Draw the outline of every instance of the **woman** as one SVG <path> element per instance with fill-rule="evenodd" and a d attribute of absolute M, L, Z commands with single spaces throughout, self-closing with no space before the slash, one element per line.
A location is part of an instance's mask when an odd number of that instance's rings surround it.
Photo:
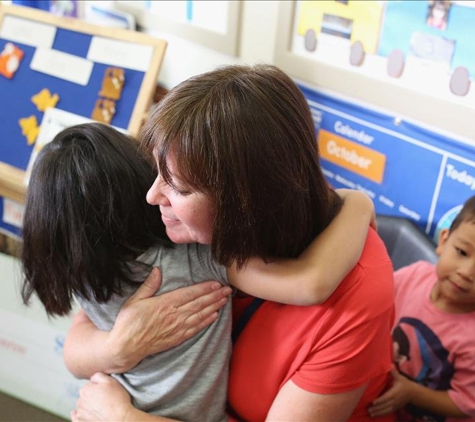
<path fill-rule="evenodd" d="M 341 200 L 327 184 L 320 167 L 313 120 L 304 96 L 290 78 L 274 66 L 259 65 L 254 67 L 230 66 L 189 79 L 172 90 L 156 109 L 142 131 L 142 143 L 155 157 L 160 174 L 147 196 L 148 202 L 159 206 L 169 238 L 182 242 L 210 242 L 214 258 L 223 265 L 234 262 L 243 267 L 251 258 L 298 257 L 313 238 L 320 234 L 340 210 Z M 257 310 L 237 340 L 233 350 L 229 387 L 230 410 L 241 420 L 363 420 L 367 417 L 366 408 L 386 386 L 391 363 L 390 329 L 393 321 L 392 265 L 381 241 L 371 228 L 361 259 L 324 305 L 299 307 L 266 302 Z M 157 350 L 166 350 L 169 345 L 155 334 L 154 327 L 163 327 L 163 315 L 157 315 L 154 304 L 140 299 L 148 295 L 142 291 L 126 308 L 113 329 L 114 349 L 96 360 L 85 359 L 92 349 L 96 351 L 104 346 L 89 342 L 87 351 L 81 349 L 79 339 L 92 328 L 84 316 L 75 322 L 65 356 L 70 368 L 80 367 L 75 373 L 90 373 L 93 369 L 111 373 L 115 368 L 126 369 Z M 118 385 L 105 375 L 95 375 L 81 393 L 77 409 L 72 415 L 73 420 L 161 420 L 157 417 L 137 412 Z M 236 315 L 249 303 L 249 298 L 235 298 Z M 213 313 L 209 294 L 205 300 L 204 321 Z M 337 266 L 341 260 L 335 251 L 334 261 Z M 178 303 L 175 295 L 168 303 Z M 103 356 L 114 357 L 108 363 Z"/>

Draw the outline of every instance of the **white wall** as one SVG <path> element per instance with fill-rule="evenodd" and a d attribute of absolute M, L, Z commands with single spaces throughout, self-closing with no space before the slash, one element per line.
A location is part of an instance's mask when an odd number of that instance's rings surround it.
<path fill-rule="evenodd" d="M 241 29 L 239 55 L 235 56 L 226 55 L 168 33 L 157 31 L 148 31 L 153 35 L 167 40 L 168 44 L 166 52 L 159 77 L 159 83 L 168 89 L 194 75 L 213 69 L 217 66 L 228 64 L 253 64 L 261 62 L 272 63 L 276 36 L 277 18 L 279 1 L 260 1 L 250 0 L 242 2 L 241 15 Z"/>
<path fill-rule="evenodd" d="M 49 319 L 39 301 L 34 299 L 29 307 L 23 306 L 21 298 L 21 266 L 19 260 L 0 252 L 0 390 L 10 395 L 65 418 L 69 417 L 70 410 L 74 408 L 78 395 L 79 388 L 83 385 L 84 381 L 77 380 L 67 370 L 62 357 L 64 339 L 70 324 L 70 318 L 61 318 Z M 2 413 L 0 408 L 0 421 Z"/>

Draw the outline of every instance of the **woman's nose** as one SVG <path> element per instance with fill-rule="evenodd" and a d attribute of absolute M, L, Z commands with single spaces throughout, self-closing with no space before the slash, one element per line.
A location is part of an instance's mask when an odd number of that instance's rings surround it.
<path fill-rule="evenodd" d="M 151 205 L 165 205 L 169 202 L 165 192 L 166 188 L 166 184 L 159 175 L 155 180 L 153 184 L 148 191 L 146 197 L 146 201 Z"/>

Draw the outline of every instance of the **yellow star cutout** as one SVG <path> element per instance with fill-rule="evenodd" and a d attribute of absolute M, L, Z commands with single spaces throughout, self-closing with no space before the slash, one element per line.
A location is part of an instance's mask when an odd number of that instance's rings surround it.
<path fill-rule="evenodd" d="M 22 130 L 22 133 L 27 139 L 28 146 L 34 144 L 38 135 L 40 128 L 37 121 L 36 116 L 33 115 L 26 118 L 19 119 L 19 124 Z"/>
<path fill-rule="evenodd" d="M 31 97 L 31 101 L 36 105 L 38 110 L 44 112 L 48 108 L 55 107 L 59 100 L 58 94 L 52 95 L 50 91 L 46 87 L 37 94 Z"/>

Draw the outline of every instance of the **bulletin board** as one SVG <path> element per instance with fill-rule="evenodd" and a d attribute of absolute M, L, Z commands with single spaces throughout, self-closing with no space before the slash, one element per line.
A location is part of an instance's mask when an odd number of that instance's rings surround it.
<path fill-rule="evenodd" d="M 12 45 L 21 51 L 22 56 L 12 78 L 0 74 L 0 174 L 0 196 L 24 203 L 26 188 L 24 181 L 25 171 L 35 146 L 30 135 L 32 128 L 26 130 L 20 123 L 23 118 L 36 120 L 39 127 L 46 110 L 41 110 L 34 100 L 46 87 L 49 91 L 48 100 L 55 99 L 54 109 L 78 118 L 90 119 L 97 100 L 103 95 L 103 83 L 108 67 L 123 70 L 123 84 L 120 97 L 115 102 L 115 112 L 109 124 L 136 136 L 151 103 L 167 42 L 148 35 L 129 30 L 98 26 L 75 19 L 56 16 L 49 13 L 27 7 L 0 5 L 0 67 L 5 51 L 12 51 Z"/>

